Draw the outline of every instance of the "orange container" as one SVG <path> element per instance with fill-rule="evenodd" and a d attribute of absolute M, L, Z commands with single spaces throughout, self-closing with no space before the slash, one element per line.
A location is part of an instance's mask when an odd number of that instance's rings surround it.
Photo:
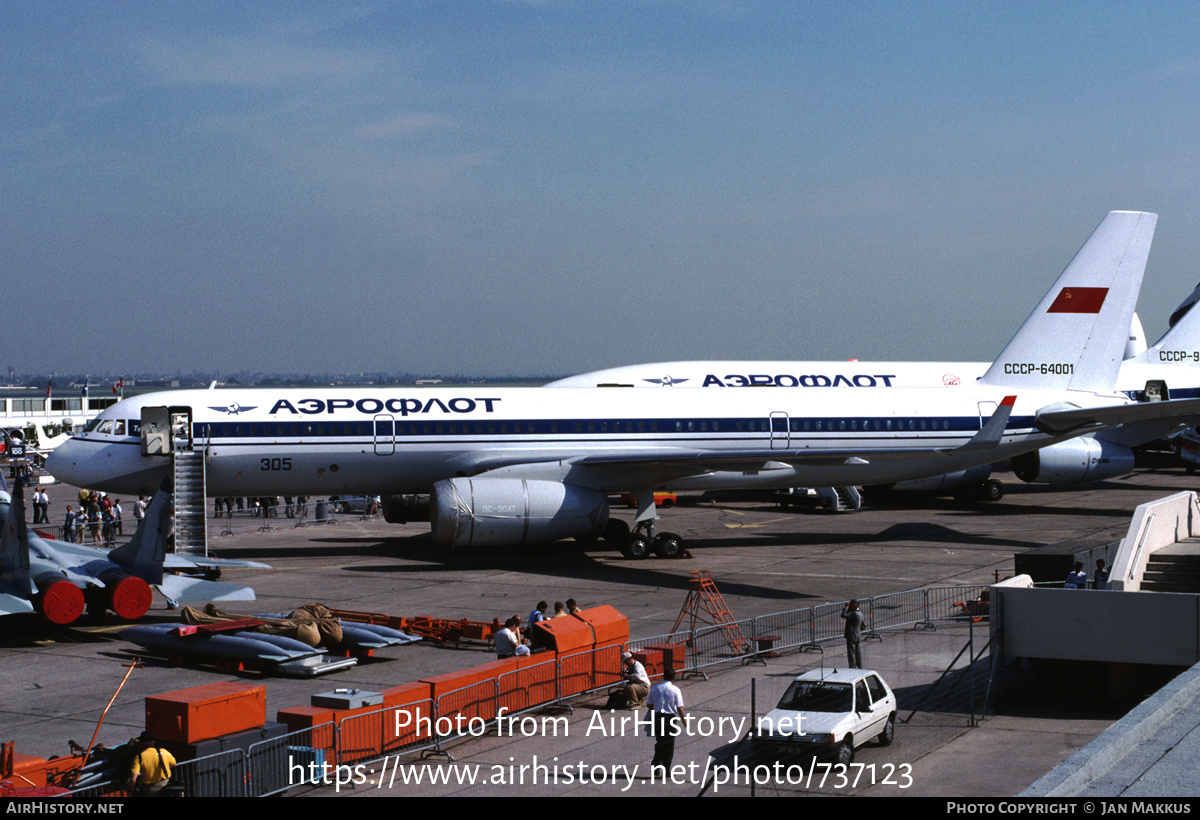
<path fill-rule="evenodd" d="M 266 721 L 266 690 L 264 686 L 232 682 L 222 682 L 145 697 L 146 727 L 158 740 L 192 743 L 263 726 Z"/>
<path fill-rule="evenodd" d="M 383 729 L 383 751 L 390 751 L 428 739 L 432 736 L 433 708 L 429 683 L 415 682 L 383 690 L 385 713 Z"/>
<path fill-rule="evenodd" d="M 557 653 L 573 653 L 587 648 L 593 645 L 594 637 L 594 631 L 590 624 L 584 620 L 574 617 L 563 617 L 549 619 L 538 623 L 534 628 L 545 633 L 544 642 Z"/>
<path fill-rule="evenodd" d="M 589 625 L 594 632 L 596 647 L 625 643 L 629 640 L 629 623 L 627 618 L 610 605 L 603 605 L 578 612 L 574 617 L 583 621 Z"/>

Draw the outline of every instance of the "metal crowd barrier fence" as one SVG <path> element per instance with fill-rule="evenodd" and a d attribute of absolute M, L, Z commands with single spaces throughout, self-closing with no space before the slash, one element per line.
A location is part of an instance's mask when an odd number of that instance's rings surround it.
<path fill-rule="evenodd" d="M 246 785 L 246 797 L 262 797 L 280 793 L 293 786 L 318 781 L 327 773 L 326 766 L 328 762 L 323 749 L 317 748 L 314 740 L 322 735 L 328 736 L 333 724 L 324 724 L 317 727 L 300 730 L 276 738 L 272 738 L 250 745 L 246 752 L 246 763 L 249 776 Z"/>
<path fill-rule="evenodd" d="M 844 632 L 844 623 L 840 616 L 846 602 L 837 602 L 837 603 L 817 605 L 811 608 L 812 615 L 810 620 L 811 628 L 809 642 L 804 645 L 803 650 L 814 649 L 821 652 L 820 642 L 842 636 Z"/>
<path fill-rule="evenodd" d="M 687 666 L 691 669 L 696 669 L 742 658 L 752 654 L 756 647 L 751 638 L 757 634 L 754 619 L 745 619 L 722 625 L 707 626 L 697 630 L 687 644 L 691 649 L 691 661 Z"/>
<path fill-rule="evenodd" d="M 915 624 L 928 620 L 926 603 L 927 599 L 926 590 L 913 590 L 905 592 L 871 598 L 869 627 L 874 631 Z"/>
<path fill-rule="evenodd" d="M 799 648 L 811 640 L 812 630 L 812 609 L 806 608 L 755 617 L 753 629 L 755 636 L 762 638 L 772 635 L 775 639 L 773 646 L 774 650 Z"/>
<path fill-rule="evenodd" d="M 924 625 L 928 628 L 934 628 L 934 620 L 959 619 L 969 616 L 968 610 L 955 606 L 961 601 L 973 612 L 986 614 L 988 607 L 981 600 L 983 592 L 989 588 L 984 585 L 975 585 L 971 586 L 943 587 L 925 589 L 927 605 Z"/>

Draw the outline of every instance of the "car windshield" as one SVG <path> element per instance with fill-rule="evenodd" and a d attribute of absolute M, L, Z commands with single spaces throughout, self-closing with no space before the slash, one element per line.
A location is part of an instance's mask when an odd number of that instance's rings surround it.
<path fill-rule="evenodd" d="M 777 708 L 816 712 L 844 713 L 852 711 L 852 689 L 848 683 L 831 683 L 812 681 L 793 681 L 779 703 Z"/>

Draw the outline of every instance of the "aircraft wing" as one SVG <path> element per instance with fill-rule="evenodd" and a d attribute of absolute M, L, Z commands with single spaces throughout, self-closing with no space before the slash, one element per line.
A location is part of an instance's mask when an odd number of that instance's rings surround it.
<path fill-rule="evenodd" d="M 1189 425 L 1200 421 L 1200 399 L 1179 399 L 1168 401 L 1135 403 L 1093 408 L 1046 408 L 1037 413 L 1036 426 L 1044 432 L 1054 435 L 1061 435 L 1084 432 L 1095 429 L 1107 429 L 1118 425 L 1165 419 L 1177 419 L 1181 425 Z"/>
<path fill-rule="evenodd" d="M 572 473 L 590 478 L 579 482 L 588 486 L 607 487 L 628 486 L 631 476 L 643 483 L 658 483 L 715 471 L 757 471 L 765 469 L 770 462 L 809 466 L 830 466 L 948 458 L 960 455 L 977 454 L 995 448 L 1001 439 L 1016 401 L 1016 396 L 1006 396 L 982 428 L 966 443 L 955 448 L 937 447 L 908 447 L 883 451 L 864 448 L 842 448 L 760 449 L 729 452 L 656 448 L 629 453 L 589 455 L 567 460 L 550 459 L 532 460 L 515 454 L 506 458 L 483 458 L 472 465 L 477 472 L 520 471 L 524 473 L 566 471 L 560 479 L 570 481 Z"/>

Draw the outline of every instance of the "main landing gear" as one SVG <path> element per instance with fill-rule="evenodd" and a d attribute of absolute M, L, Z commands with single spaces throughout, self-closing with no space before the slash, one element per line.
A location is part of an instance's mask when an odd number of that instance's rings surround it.
<path fill-rule="evenodd" d="M 980 484 L 967 486 L 954 491 L 953 497 L 956 501 L 965 502 L 974 502 L 979 501 L 994 502 L 1002 499 L 1005 491 L 1002 483 L 994 478 Z"/>
<path fill-rule="evenodd" d="M 626 523 L 618 519 L 610 520 L 608 530 L 605 534 L 605 539 L 617 543 L 623 556 L 629 559 L 639 560 L 648 557 L 651 553 L 662 558 L 675 558 L 683 551 L 683 540 L 679 535 L 668 532 L 654 533 L 657 516 L 653 492 L 637 492 L 639 512 L 632 531 Z"/>

